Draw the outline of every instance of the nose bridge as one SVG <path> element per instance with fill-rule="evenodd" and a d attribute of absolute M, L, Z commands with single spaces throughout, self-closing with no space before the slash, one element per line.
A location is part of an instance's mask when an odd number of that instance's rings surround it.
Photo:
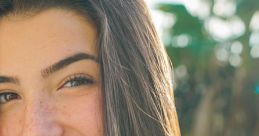
<path fill-rule="evenodd" d="M 24 113 L 25 124 L 27 125 L 34 124 L 42 122 L 42 120 L 45 120 L 46 121 L 47 114 L 51 113 L 49 112 L 51 111 L 47 111 L 51 108 L 49 107 L 48 107 L 46 102 L 44 102 L 42 98 L 32 98 L 32 99 L 27 101 L 26 104 L 24 112 L 25 114 Z"/>
<path fill-rule="evenodd" d="M 29 100 L 27 100 L 24 112 L 24 123 L 22 131 L 22 136 L 62 136 L 63 130 L 62 132 L 62 128 L 59 123 L 58 125 L 56 118 L 55 120 L 55 108 L 53 103 L 47 98 L 42 95 L 38 95 L 40 96 L 35 96 L 33 97 Z"/>

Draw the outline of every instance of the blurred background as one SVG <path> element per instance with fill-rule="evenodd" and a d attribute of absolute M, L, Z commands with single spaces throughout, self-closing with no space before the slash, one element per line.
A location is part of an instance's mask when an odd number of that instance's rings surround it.
<path fill-rule="evenodd" d="M 259 136 L 259 0 L 146 0 L 152 10 L 153 19 L 159 32 L 161 38 L 173 63 L 175 75 L 175 95 L 176 105 L 180 122 L 182 136 Z"/>

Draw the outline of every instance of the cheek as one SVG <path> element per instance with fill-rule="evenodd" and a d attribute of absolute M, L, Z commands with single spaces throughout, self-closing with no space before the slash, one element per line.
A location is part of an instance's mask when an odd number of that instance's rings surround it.
<path fill-rule="evenodd" d="M 86 90 L 90 92 L 79 96 L 73 97 L 68 97 L 60 99 L 49 105 L 54 106 L 52 113 L 50 110 L 48 116 L 42 116 L 42 119 L 50 119 L 54 121 L 60 125 L 64 130 L 66 134 L 64 135 L 83 136 L 103 136 L 103 124 L 102 95 L 100 89 L 95 89 L 91 90 Z M 20 105 L 4 114 L 0 115 L 0 136 L 19 136 L 24 128 L 29 126 L 24 126 L 24 121 L 25 123 L 24 117 L 25 117 L 22 111 L 24 111 L 23 106 Z"/>
<path fill-rule="evenodd" d="M 18 136 L 20 133 L 22 129 L 23 125 L 21 119 L 22 119 L 22 115 L 21 112 L 19 112 L 11 111 L 11 112 L 7 114 L 9 115 L 1 115 L 0 124 L 0 136 Z"/>
<path fill-rule="evenodd" d="M 102 136 L 103 132 L 103 122 L 102 115 L 103 117 L 102 104 L 102 98 L 101 91 L 94 91 L 90 94 L 83 96 L 81 96 L 75 99 L 67 100 L 61 103 L 58 107 L 60 107 L 59 111 L 62 111 L 60 116 L 58 117 L 62 117 L 59 119 L 71 128 L 70 129 L 76 130 L 78 131 L 85 136 L 91 136 L 93 135 L 98 136 Z"/>

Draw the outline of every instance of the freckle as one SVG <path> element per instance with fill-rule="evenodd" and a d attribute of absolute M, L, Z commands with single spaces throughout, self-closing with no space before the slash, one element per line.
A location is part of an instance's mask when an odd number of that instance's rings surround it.
<path fill-rule="evenodd" d="M 22 120 L 20 118 L 18 122 L 20 124 L 22 124 Z"/>
<path fill-rule="evenodd" d="M 66 109 L 67 108 L 65 104 L 63 107 L 62 105 L 62 109 Z"/>
<path fill-rule="evenodd" d="M 42 105 L 42 103 L 44 102 L 40 101 L 40 105 Z"/>

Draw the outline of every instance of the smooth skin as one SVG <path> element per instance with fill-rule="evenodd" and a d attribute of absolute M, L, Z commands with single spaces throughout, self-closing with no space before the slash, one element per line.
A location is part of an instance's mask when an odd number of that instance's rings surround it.
<path fill-rule="evenodd" d="M 91 22 L 73 12 L 60 9 L 49 9 L 30 17 L 16 16 L 10 16 L 0 20 L 0 116 L 0 135 L 3 136 L 103 136 L 102 102 L 101 81 L 100 77 L 99 64 L 97 60 L 98 52 L 96 44 L 96 28 Z M 65 64 L 56 69 L 54 68 L 46 70 L 50 66 L 55 64 L 68 57 L 75 56 L 75 54 L 87 54 L 89 58 L 79 59 Z"/>

